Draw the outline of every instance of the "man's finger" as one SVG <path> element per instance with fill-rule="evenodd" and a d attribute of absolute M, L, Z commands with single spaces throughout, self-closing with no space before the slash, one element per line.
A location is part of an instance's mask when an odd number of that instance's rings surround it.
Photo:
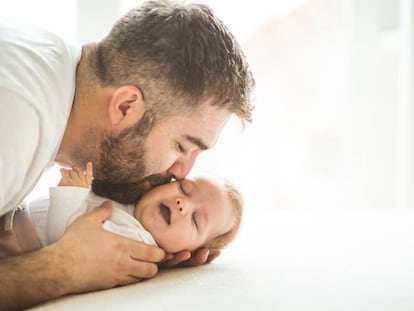
<path fill-rule="evenodd" d="M 192 266 L 196 266 L 201 265 L 206 263 L 209 255 L 209 249 L 205 248 L 203 248 L 196 250 L 196 251 L 192 256 L 185 264 L 185 265 Z"/>
<path fill-rule="evenodd" d="M 164 259 L 165 255 L 165 254 L 164 250 L 156 246 L 147 244 L 141 242 L 130 240 L 130 242 L 131 242 L 129 246 L 131 250 L 131 254 L 130 255 L 133 260 L 142 261 L 153 263 L 157 263 L 162 261 Z"/>
<path fill-rule="evenodd" d="M 100 222 L 101 223 L 102 223 L 111 217 L 112 213 L 112 202 L 108 201 L 104 201 L 101 205 L 97 206 L 97 208 L 92 209 L 88 214 L 94 216 L 90 216 L 91 218 Z"/>
<path fill-rule="evenodd" d="M 206 263 L 209 263 L 216 259 L 221 253 L 221 251 L 220 250 L 216 250 L 212 252 L 211 251 L 207 259 Z"/>
<path fill-rule="evenodd" d="M 176 266 L 184 262 L 185 262 L 191 258 L 191 253 L 188 251 L 183 251 L 176 254 L 174 254 L 172 258 L 165 261 L 161 264 L 161 267 L 164 268 L 168 268 Z"/>
<path fill-rule="evenodd" d="M 128 275 L 135 278 L 135 279 L 146 278 L 151 278 L 155 276 L 158 272 L 158 265 L 154 263 L 147 262 L 138 260 L 136 260 L 131 257 L 131 261 L 132 260 L 135 262 L 131 263 L 130 273 L 129 271 Z"/>

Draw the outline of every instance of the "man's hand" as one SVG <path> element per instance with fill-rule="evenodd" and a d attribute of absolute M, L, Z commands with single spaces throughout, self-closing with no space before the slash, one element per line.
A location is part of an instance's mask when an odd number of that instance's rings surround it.
<path fill-rule="evenodd" d="M 169 268 L 178 266 L 179 267 L 197 266 L 209 263 L 215 259 L 220 255 L 220 251 L 218 250 L 211 252 L 206 248 L 201 248 L 191 253 L 188 251 L 183 251 L 178 253 L 172 254 L 167 254 L 164 259 L 160 265 L 161 268 Z"/>
<path fill-rule="evenodd" d="M 165 254 L 163 250 L 157 247 L 129 239 L 102 229 L 102 223 L 109 218 L 112 212 L 112 204 L 109 202 L 104 202 L 101 207 L 96 208 L 85 215 L 78 218 L 73 224 L 69 226 L 62 239 L 58 241 L 56 245 L 60 250 L 64 258 L 62 258 L 68 265 L 67 270 L 72 287 L 68 289 L 71 292 L 81 292 L 100 289 L 109 288 L 119 285 L 124 285 L 134 283 L 143 278 L 150 278 L 156 275 L 158 271 L 157 263 L 164 259 Z M 76 284 L 76 288 L 72 286 Z"/>
<path fill-rule="evenodd" d="M 41 302 L 70 293 L 77 293 L 109 288 L 116 286 L 134 283 L 143 278 L 153 277 L 158 271 L 158 264 L 165 256 L 164 251 L 158 247 L 131 240 L 107 231 L 102 228 L 102 223 L 110 217 L 113 205 L 109 202 L 105 202 L 99 207 L 80 217 L 70 226 L 59 241 L 40 250 L 26 255 L 4 259 L 0 261 L 0 273 L 1 277 L 0 288 L 0 310 L 8 310 L 23 309 Z"/>

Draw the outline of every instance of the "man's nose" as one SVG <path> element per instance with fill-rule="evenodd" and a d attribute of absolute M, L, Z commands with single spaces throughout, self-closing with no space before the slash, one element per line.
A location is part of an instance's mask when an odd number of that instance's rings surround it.
<path fill-rule="evenodd" d="M 199 151 L 193 151 L 192 153 L 187 156 L 183 156 L 180 158 L 178 158 L 168 170 L 168 173 L 173 176 L 174 176 L 175 179 L 180 180 L 185 178 L 191 170 L 194 164 L 199 153 Z"/>

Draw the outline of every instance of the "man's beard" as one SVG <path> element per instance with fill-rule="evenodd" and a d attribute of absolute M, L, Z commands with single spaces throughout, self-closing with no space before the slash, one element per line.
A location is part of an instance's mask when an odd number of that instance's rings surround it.
<path fill-rule="evenodd" d="M 145 151 L 144 144 L 150 130 L 154 124 L 154 117 L 148 110 L 136 125 L 126 129 L 117 136 L 113 136 L 105 134 L 101 140 L 99 161 L 95 159 L 94 165 L 94 179 L 92 185 L 92 191 L 98 195 L 122 203 L 136 203 L 145 191 L 148 190 L 148 182 L 152 185 L 157 185 L 169 182 L 172 176 L 166 176 L 159 174 L 154 174 L 146 177 L 147 172 L 145 160 Z M 82 162 L 88 161 L 83 154 L 80 158 L 84 158 Z"/>
<path fill-rule="evenodd" d="M 103 197 L 122 203 L 127 204 L 136 204 L 136 203 L 148 189 L 145 185 L 148 181 L 153 185 L 158 185 L 170 182 L 172 177 L 163 176 L 158 174 L 154 174 L 146 177 L 140 181 L 136 182 L 114 183 L 109 181 L 94 179 L 92 186 L 92 191 L 96 194 Z"/>

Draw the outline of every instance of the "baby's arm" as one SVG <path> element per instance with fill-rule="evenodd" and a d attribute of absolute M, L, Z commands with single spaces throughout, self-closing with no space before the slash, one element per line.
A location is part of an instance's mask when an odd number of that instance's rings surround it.
<path fill-rule="evenodd" d="M 89 188 L 92 182 L 93 176 L 93 167 L 91 162 L 88 162 L 86 166 L 86 171 L 84 172 L 77 166 L 72 166 L 72 169 L 67 169 L 61 168 L 60 171 L 62 175 L 61 179 L 58 186 L 71 186 Z"/>
<path fill-rule="evenodd" d="M 68 226 L 79 216 L 83 214 L 87 211 L 86 200 L 92 180 L 92 163 L 88 162 L 86 166 L 86 170 L 84 173 L 78 166 L 73 166 L 72 169 L 61 169 L 62 176 L 58 186 L 50 188 L 50 205 L 48 211 L 46 236 L 48 245 L 60 239 Z"/>

